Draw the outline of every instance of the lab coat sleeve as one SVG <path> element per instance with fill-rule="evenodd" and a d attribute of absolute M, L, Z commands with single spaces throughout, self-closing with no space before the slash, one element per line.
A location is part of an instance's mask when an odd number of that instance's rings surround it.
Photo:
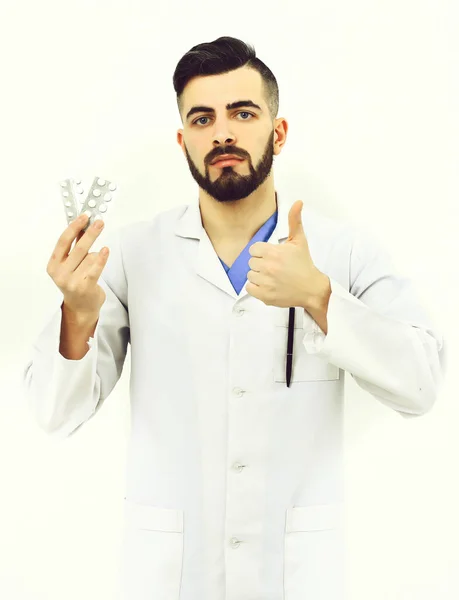
<path fill-rule="evenodd" d="M 63 357 L 59 351 L 62 314 L 62 303 L 52 316 L 33 344 L 23 374 L 24 393 L 26 405 L 39 427 L 47 433 L 60 438 L 66 438 L 73 434 L 98 411 L 115 386 L 121 375 L 127 351 L 127 345 L 130 338 L 129 319 L 127 307 L 127 286 L 123 267 L 120 243 L 121 235 L 119 230 L 106 239 L 110 252 L 109 257 L 98 282 L 106 294 L 106 299 L 100 311 L 99 318 L 94 334 L 88 341 L 89 350 L 81 360 L 69 360 Z"/>
<path fill-rule="evenodd" d="M 433 407 L 446 372 L 446 351 L 444 338 L 433 324 L 418 300 L 412 283 L 409 279 L 396 272 L 390 255 L 380 243 L 354 228 L 349 275 L 350 291 L 330 276 L 331 290 L 327 315 L 327 336 L 308 313 L 304 310 L 304 346 L 307 352 L 321 356 L 329 362 L 350 373 L 359 386 L 385 405 L 406 418 L 423 415 Z"/>

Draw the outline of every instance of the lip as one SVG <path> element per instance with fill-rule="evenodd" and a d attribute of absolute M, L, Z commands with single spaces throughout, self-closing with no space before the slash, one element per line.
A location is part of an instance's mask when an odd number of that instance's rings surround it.
<path fill-rule="evenodd" d="M 211 165 L 214 166 L 221 168 L 228 166 L 236 165 L 238 163 L 244 162 L 244 159 L 236 159 L 232 158 L 230 159 L 226 159 L 220 160 L 215 163 Z"/>

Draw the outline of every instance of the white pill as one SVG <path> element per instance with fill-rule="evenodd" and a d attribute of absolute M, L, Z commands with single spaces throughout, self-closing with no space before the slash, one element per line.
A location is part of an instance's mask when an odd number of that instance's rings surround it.
<path fill-rule="evenodd" d="M 71 211 L 67 211 L 67 215 L 70 217 L 73 217 L 73 212 Z"/>
<path fill-rule="evenodd" d="M 111 191 L 115 191 L 117 188 L 116 184 L 112 183 L 109 186 L 109 190 Z"/>
<path fill-rule="evenodd" d="M 62 195 L 65 197 L 68 197 L 69 196 L 69 192 L 68 191 L 64 191 L 63 193 L 62 191 Z"/>
<path fill-rule="evenodd" d="M 79 180 L 75 180 L 75 182 L 78 186 L 79 185 L 81 184 L 81 180 L 77 179 Z"/>
<path fill-rule="evenodd" d="M 90 201 L 89 199 L 88 205 L 92 208 L 94 208 L 97 204 L 95 200 L 91 199 Z"/>
<path fill-rule="evenodd" d="M 104 186 L 106 182 L 102 179 L 100 177 L 97 181 L 97 184 L 100 186 Z"/>
<path fill-rule="evenodd" d="M 81 194 L 83 193 L 83 189 L 82 187 L 78 187 L 77 190 L 78 193 Z"/>
<path fill-rule="evenodd" d="M 65 204 L 65 206 L 72 206 L 72 203 L 70 201 L 66 201 Z"/>
<path fill-rule="evenodd" d="M 99 207 L 99 211 L 103 213 L 107 211 L 107 206 L 105 204 L 101 204 Z"/>
<path fill-rule="evenodd" d="M 100 190 L 96 189 L 94 189 L 92 193 L 94 197 L 99 197 L 101 194 Z"/>
<path fill-rule="evenodd" d="M 112 199 L 112 194 L 108 192 L 104 196 L 104 200 L 108 202 L 109 201 Z"/>
<path fill-rule="evenodd" d="M 60 182 L 61 187 L 67 187 L 67 182 L 65 181 L 61 181 L 63 182 Z"/>

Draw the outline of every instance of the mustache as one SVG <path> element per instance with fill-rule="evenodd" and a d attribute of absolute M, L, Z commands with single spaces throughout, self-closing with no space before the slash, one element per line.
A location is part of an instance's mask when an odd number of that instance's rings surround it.
<path fill-rule="evenodd" d="M 217 160 L 220 156 L 229 155 L 233 155 L 238 158 L 243 159 L 247 158 L 246 157 L 241 155 L 241 154 L 232 150 L 230 151 L 222 151 L 209 157 L 208 162 L 209 164 Z"/>

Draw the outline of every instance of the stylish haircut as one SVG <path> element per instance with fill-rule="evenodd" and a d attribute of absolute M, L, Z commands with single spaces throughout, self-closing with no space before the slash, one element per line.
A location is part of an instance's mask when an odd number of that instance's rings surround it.
<path fill-rule="evenodd" d="M 183 106 L 183 91 L 188 82 L 194 77 L 226 73 L 245 66 L 259 72 L 263 80 L 264 96 L 272 121 L 277 117 L 279 106 L 279 96 L 278 85 L 275 77 L 271 71 L 256 55 L 254 47 L 246 44 L 239 39 L 225 36 L 208 43 L 202 43 L 193 47 L 181 58 L 174 71 L 173 80 L 174 89 L 177 95 L 177 103 L 181 119 Z"/>

